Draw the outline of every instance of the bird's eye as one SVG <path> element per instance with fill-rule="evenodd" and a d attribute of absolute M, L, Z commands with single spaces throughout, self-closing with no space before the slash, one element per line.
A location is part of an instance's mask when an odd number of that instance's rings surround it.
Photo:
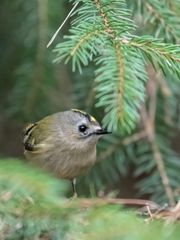
<path fill-rule="evenodd" d="M 88 127 L 85 125 L 83 124 L 79 126 L 79 131 L 83 133 L 87 130 Z"/>

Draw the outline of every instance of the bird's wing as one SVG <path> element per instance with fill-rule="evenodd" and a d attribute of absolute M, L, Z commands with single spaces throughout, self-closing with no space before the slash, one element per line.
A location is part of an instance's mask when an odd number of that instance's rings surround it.
<path fill-rule="evenodd" d="M 47 147 L 47 142 L 46 144 L 48 137 L 49 139 L 50 134 L 49 130 L 47 126 L 48 126 L 45 120 L 39 122 L 33 123 L 31 123 L 26 125 L 23 130 L 23 143 L 25 150 L 30 151 L 36 151 L 40 149 L 45 146 Z"/>
<path fill-rule="evenodd" d="M 30 123 L 26 125 L 23 130 L 23 142 L 25 150 L 32 151 L 33 151 L 35 143 L 35 138 L 32 137 L 32 133 L 35 127 L 36 127 L 36 123 Z"/>

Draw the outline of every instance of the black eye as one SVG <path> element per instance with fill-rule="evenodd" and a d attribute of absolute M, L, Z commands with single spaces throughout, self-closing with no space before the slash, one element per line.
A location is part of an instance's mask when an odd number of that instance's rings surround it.
<path fill-rule="evenodd" d="M 88 127 L 85 125 L 83 124 L 79 126 L 79 131 L 83 133 L 87 130 Z"/>

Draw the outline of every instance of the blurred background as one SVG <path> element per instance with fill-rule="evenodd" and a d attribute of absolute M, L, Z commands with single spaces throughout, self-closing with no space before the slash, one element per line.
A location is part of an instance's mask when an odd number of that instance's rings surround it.
<path fill-rule="evenodd" d="M 46 48 L 47 43 L 73 6 L 64 0 L 34 0 L 28 1 L 18 0 L 14 1 L 8 0 L 1 0 L 0 13 L 0 49 L 1 53 L 0 64 L 0 155 L 1 159 L 12 158 L 23 159 L 22 142 L 22 129 L 25 123 L 36 121 L 52 113 L 72 108 L 77 108 L 87 111 L 101 121 L 104 115 L 103 109 L 95 109 L 94 74 L 94 64 L 84 68 L 83 74 L 71 71 L 71 65 L 52 63 L 55 56 L 52 50 L 58 42 L 62 41 L 62 36 L 68 33 L 71 18 L 66 23 L 51 46 Z M 98 147 L 98 163 L 87 176 L 78 178 L 77 188 L 80 195 L 91 196 L 102 196 L 108 194 L 125 198 L 151 198 L 158 202 L 172 202 L 178 199 L 180 190 L 179 185 L 180 181 L 179 174 L 180 169 L 179 146 L 180 137 L 179 133 L 180 127 L 180 91 L 179 82 L 174 76 L 170 75 L 164 80 L 160 74 L 155 72 L 149 64 L 147 68 L 149 76 L 147 87 L 147 102 L 142 108 L 140 121 L 133 133 L 127 136 L 121 136 L 118 132 L 101 141 Z M 133 17 L 139 28 L 136 34 L 149 34 L 162 38 L 167 42 L 175 43 L 179 42 L 178 23 L 178 18 L 170 28 L 166 14 L 157 15 L 159 10 L 150 4 L 151 12 L 146 7 L 146 3 L 142 3 L 140 10 L 136 1 L 127 1 L 133 12 Z M 152 125 L 156 140 L 152 143 L 146 131 L 148 127 Z M 178 1 L 172 1 L 172 5 L 166 5 L 171 13 L 178 16 L 179 10 L 173 3 Z M 170 192 L 168 197 L 168 191 L 162 181 L 164 174 L 168 177 Z M 158 166 L 163 163 L 163 170 Z"/>
<path fill-rule="evenodd" d="M 0 69 L 1 73 L 0 102 L 0 122 L 0 151 L 3 156 L 11 156 L 22 157 L 21 130 L 23 125 L 27 122 L 35 121 L 48 114 L 61 110 L 68 109 L 73 106 L 72 101 L 72 75 L 64 64 L 57 65 L 52 63 L 53 57 L 52 48 L 46 49 L 47 43 L 57 27 L 63 20 L 68 10 L 68 4 L 63 1 L 32 1 L 28 3 L 28 1 L 18 1 L 14 2 L 5 0 L 1 2 L 0 13 L 1 43 L 0 41 L 1 57 L 2 55 Z M 64 28 L 60 34 L 59 39 L 66 29 Z"/>

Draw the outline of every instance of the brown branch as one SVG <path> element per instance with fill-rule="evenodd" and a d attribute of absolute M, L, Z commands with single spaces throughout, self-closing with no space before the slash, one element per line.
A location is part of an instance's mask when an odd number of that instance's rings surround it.
<path fill-rule="evenodd" d="M 160 74 L 157 78 L 157 79 L 159 86 L 160 89 L 164 97 L 167 97 L 172 96 L 172 92 L 167 83 L 161 75 Z"/>
<path fill-rule="evenodd" d="M 154 109 L 153 111 L 153 104 L 155 104 L 156 100 L 156 96 L 154 96 L 152 95 L 156 94 L 157 88 L 158 87 L 162 94 L 163 98 L 164 117 L 164 120 L 167 124 L 172 125 L 173 123 L 173 121 L 171 117 L 171 111 L 169 105 L 169 98 L 172 94 L 171 90 L 168 85 L 164 78 L 162 76 L 161 72 L 159 71 L 156 73 L 152 66 L 152 65 L 149 64 L 147 68 L 147 71 L 149 76 L 149 80 L 147 86 L 147 94 L 150 99 L 151 99 L 149 108 L 151 112 L 150 114 L 152 121 L 155 116 L 153 117 L 152 118 L 152 114 L 154 115 L 155 113 Z"/>
<path fill-rule="evenodd" d="M 172 96 L 172 94 L 171 90 L 168 86 L 167 82 L 166 82 L 160 75 L 158 79 L 157 77 L 158 84 L 159 82 L 159 87 L 161 91 L 163 96 L 163 100 L 164 114 L 165 115 L 164 118 L 165 123 L 166 123 L 171 126 L 173 126 L 173 122 L 171 114 L 169 105 L 169 101 L 168 101 L 170 96 Z"/>
<path fill-rule="evenodd" d="M 173 191 L 170 185 L 169 178 L 168 178 L 164 164 L 161 153 L 160 152 L 159 148 L 156 143 L 157 142 L 153 141 L 151 142 L 151 146 L 153 153 L 154 159 L 156 163 L 158 169 L 162 180 L 162 182 L 164 186 L 167 197 L 170 205 L 173 206 L 174 206 L 175 202 L 173 194 Z"/>
<path fill-rule="evenodd" d="M 110 154 L 113 154 L 116 150 L 116 149 L 120 147 L 120 143 L 118 144 L 116 144 L 112 145 L 106 149 L 106 150 L 99 154 L 98 159 L 98 161 L 101 161 L 105 159 L 110 156 L 112 155 Z"/>
<path fill-rule="evenodd" d="M 76 208 L 83 209 L 94 208 L 103 206 L 108 205 L 119 205 L 137 207 L 141 206 L 140 210 L 138 207 L 138 212 L 136 213 L 143 215 L 149 215 L 149 219 L 146 220 L 162 219 L 166 219 L 169 224 L 169 222 L 173 222 L 177 220 L 180 220 L 180 200 L 175 207 L 171 208 L 163 207 L 156 203 L 152 201 L 141 199 L 129 199 L 113 198 L 109 198 L 105 197 L 103 198 L 90 198 L 92 199 L 86 198 L 73 198 L 69 201 L 65 201 L 63 205 L 63 207 L 68 208 Z"/>
<path fill-rule="evenodd" d="M 157 84 L 154 80 L 154 79 L 149 80 L 151 81 L 153 86 L 152 89 L 153 91 L 151 92 L 149 106 L 149 119 L 152 126 L 152 129 L 155 133 L 155 122 L 156 112 L 157 96 Z"/>
<path fill-rule="evenodd" d="M 151 218 L 147 220 L 160 219 L 164 219 L 168 222 L 166 223 L 171 223 L 177 220 L 180 220 L 180 200 L 174 208 L 164 209 L 160 209 L 158 210 L 154 213 L 153 213 L 150 211 L 148 211 L 150 217 Z"/>
<path fill-rule="evenodd" d="M 145 106 L 144 106 L 142 111 L 141 114 L 144 127 L 147 133 L 147 137 L 153 154 L 154 160 L 156 163 L 156 165 L 160 175 L 162 183 L 164 187 L 166 195 L 168 199 L 169 204 L 172 206 L 176 203 L 175 202 L 172 189 L 170 185 L 169 179 L 167 175 L 163 159 L 159 148 L 157 144 L 156 143 L 155 135 L 154 122 L 153 124 L 151 118 L 148 114 L 146 110 Z"/>
<path fill-rule="evenodd" d="M 147 138 L 151 148 L 153 156 L 155 162 L 161 178 L 162 183 L 164 187 L 166 195 L 169 203 L 172 207 L 175 203 L 174 196 L 172 188 L 171 188 L 168 176 L 166 172 L 165 165 L 158 145 L 157 144 L 155 134 L 155 119 L 156 115 L 157 99 L 157 90 L 159 87 L 159 82 L 157 79 L 157 75 L 155 72 L 149 71 L 150 78 L 149 81 L 149 106 L 149 110 L 146 109 L 145 105 L 143 105 L 141 113 L 142 122 L 145 130 L 147 134 Z"/>
<path fill-rule="evenodd" d="M 115 34 L 114 32 L 110 26 L 109 20 L 108 19 L 104 11 L 103 10 L 103 6 L 102 8 L 101 4 L 99 0 L 94 0 L 96 7 L 97 8 L 102 19 L 104 24 L 105 31 L 110 37 L 115 38 Z"/>
<path fill-rule="evenodd" d="M 158 204 L 152 201 L 140 199 L 127 199 L 109 198 L 91 198 L 93 199 L 85 198 L 78 198 L 76 199 L 72 198 L 74 199 L 66 203 L 66 207 L 68 207 L 68 208 L 74 204 L 76 204 L 77 207 L 82 208 L 88 208 L 101 206 L 109 204 L 116 205 L 124 205 L 141 206 L 149 206 L 150 209 L 159 209 L 160 207 Z"/>
<path fill-rule="evenodd" d="M 136 133 L 129 137 L 127 137 L 122 141 L 123 145 L 128 145 L 132 143 L 140 140 L 146 137 L 147 134 L 146 131 L 143 131 Z"/>
<path fill-rule="evenodd" d="M 87 35 L 82 36 L 82 37 L 77 43 L 71 51 L 70 54 L 70 56 L 74 56 L 79 48 L 80 48 L 81 45 L 93 36 L 99 35 L 98 34 L 102 31 L 100 30 L 93 30 L 92 28 L 92 32 L 85 34 Z"/>
<path fill-rule="evenodd" d="M 124 93 L 124 85 L 125 67 L 124 60 L 121 51 L 121 47 L 119 43 L 117 42 L 115 45 L 115 50 L 117 62 L 118 78 L 119 79 L 117 89 L 117 111 L 118 119 L 121 120 L 122 120 L 123 116 L 123 111 Z"/>
<path fill-rule="evenodd" d="M 146 137 L 147 134 L 146 131 L 141 131 L 143 132 L 136 133 L 130 136 L 123 139 L 122 142 L 117 143 L 117 144 L 112 145 L 109 147 L 104 151 L 100 154 L 99 153 L 98 161 L 101 161 L 105 159 L 115 152 L 118 148 L 122 147 L 122 143 L 124 145 L 128 145 L 132 143 L 140 140 Z"/>

